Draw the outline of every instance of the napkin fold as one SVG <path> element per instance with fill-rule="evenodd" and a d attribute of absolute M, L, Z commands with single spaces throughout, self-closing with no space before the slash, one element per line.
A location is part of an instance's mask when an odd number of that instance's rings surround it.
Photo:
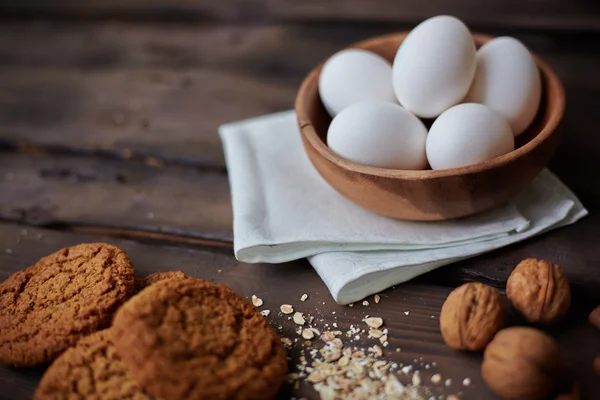
<path fill-rule="evenodd" d="M 349 201 L 328 185 L 313 167 L 304 151 L 293 110 L 222 125 L 219 130 L 224 148 L 230 183 L 234 221 L 234 252 L 237 259 L 246 262 L 280 263 L 306 257 L 325 283 L 336 301 L 342 304 L 353 302 L 391 286 L 401 283 L 439 267 L 519 241 L 548 230 L 573 223 L 588 213 L 573 193 L 546 169 L 521 193 L 509 203 L 478 215 L 449 221 L 431 222 L 400 221 L 377 215 Z"/>

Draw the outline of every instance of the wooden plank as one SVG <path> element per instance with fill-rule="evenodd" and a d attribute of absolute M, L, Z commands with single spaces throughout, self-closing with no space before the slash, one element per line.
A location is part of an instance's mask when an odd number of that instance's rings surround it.
<path fill-rule="evenodd" d="M 589 216 L 573 225 L 553 231 L 495 251 L 441 268 L 418 279 L 418 281 L 442 285 L 447 285 L 449 281 L 456 285 L 463 282 L 478 281 L 493 285 L 502 291 L 505 287 L 506 280 L 516 265 L 522 260 L 529 258 L 547 259 L 559 264 L 564 270 L 571 284 L 574 295 L 578 297 L 583 301 L 600 302 L 600 252 L 596 249 L 599 241 L 598 228 L 600 224 L 600 215 L 596 212 L 592 212 Z"/>
<path fill-rule="evenodd" d="M 297 337 L 294 324 L 276 312 L 280 304 L 290 303 L 298 310 L 315 316 L 318 328 L 335 322 L 340 330 L 347 331 L 351 325 L 363 326 L 362 320 L 366 314 L 381 316 L 389 330 L 389 344 L 384 356 L 399 363 L 413 364 L 416 358 L 424 383 L 435 372 L 454 381 L 448 390 L 441 384 L 439 395 L 463 391 L 462 399 L 496 399 L 485 386 L 479 374 L 481 356 L 452 351 L 444 345 L 438 327 L 439 310 L 450 289 L 427 285 L 407 284 L 385 291 L 379 304 L 373 302 L 367 307 L 356 304 L 353 308 L 338 305 L 333 301 L 317 275 L 305 261 L 276 265 L 250 265 L 236 262 L 228 253 L 161 246 L 149 246 L 129 241 L 5 224 L 0 224 L 0 281 L 6 279 L 11 273 L 35 262 L 38 258 L 62 247 L 82 242 L 107 241 L 122 247 L 130 256 L 140 277 L 156 271 L 181 269 L 187 274 L 226 284 L 247 297 L 255 294 L 265 300 L 264 308 L 273 311 L 268 319 L 275 327 L 282 326 L 281 335 L 292 338 Z M 597 398 L 600 394 L 591 366 L 593 355 L 600 354 L 600 343 L 594 330 L 585 319 L 590 307 L 574 310 L 568 320 L 552 333 L 559 341 L 568 364 L 581 382 L 586 398 Z M 0 367 L 0 399 L 30 399 L 43 369 L 25 370 Z M 303 383 L 297 393 L 288 386 L 281 391 L 280 398 L 301 397 L 318 398 L 309 386 Z M 362 334 L 354 344 L 361 347 L 377 343 Z M 298 364 L 298 343 L 291 353 L 291 366 Z M 473 383 L 467 388 L 460 384 L 467 376 Z M 438 366 L 425 369 L 421 364 L 436 362 Z M 304 303 L 299 300 L 304 292 L 310 296 Z"/>
<path fill-rule="evenodd" d="M 226 122 L 292 108 L 297 88 L 304 76 L 313 66 L 344 46 L 361 39 L 392 31 L 398 27 L 380 26 L 236 26 L 202 27 L 171 25 L 163 26 L 115 23 L 72 24 L 63 22 L 36 24 L 20 22 L 1 24 L 0 32 L 0 145 L 16 147 L 28 144 L 54 151 L 101 153 L 114 157 L 131 156 L 142 159 L 152 157 L 171 163 L 223 168 L 224 163 L 217 127 Z M 596 72 L 600 66 L 600 50 L 596 44 L 600 35 L 583 35 L 517 34 L 529 47 L 543 56 L 555 69 L 565 83 L 568 105 L 562 129 L 567 133 L 552 166 L 583 196 L 595 165 L 595 154 L 600 151 L 600 138 L 587 132 L 595 123 L 595 110 L 600 107 L 600 76 Z M 571 161 L 575 153 L 578 160 L 578 167 Z"/>
<path fill-rule="evenodd" d="M 226 241 L 232 241 L 231 224 L 232 218 L 227 176 L 221 172 L 200 171 L 192 168 L 174 167 L 163 169 L 139 163 L 74 156 L 52 157 L 40 155 L 1 154 L 0 163 L 0 218 L 15 220 L 36 225 L 83 225 L 120 227 Z"/>
<path fill-rule="evenodd" d="M 0 155 L 0 218 L 40 226 L 67 226 L 91 232 L 102 232 L 118 237 L 130 237 L 138 240 L 167 241 L 193 246 L 208 244 L 205 239 L 229 242 L 233 239 L 229 188 L 226 175 L 222 172 L 175 166 L 159 168 L 133 162 L 78 156 L 34 155 L 5 153 Z M 578 294 L 600 300 L 600 268 L 600 253 L 596 250 L 600 217 L 593 211 L 590 216 L 576 224 L 515 245 L 443 268 L 422 278 L 424 282 L 453 286 L 465 281 L 484 280 L 501 288 L 513 267 L 522 259 L 530 257 L 546 258 L 562 264 Z M 597 186 L 588 184 L 586 192 L 591 200 L 600 198 Z M 592 201 L 593 210 L 598 210 L 598 203 Z"/>
<path fill-rule="evenodd" d="M 429 0 L 426 7 L 418 0 L 405 0 L 401 2 L 392 0 L 373 0 L 368 2 L 357 0 L 306 0 L 302 1 L 284 0 L 231 0 L 227 1 L 211 0 L 107 0 L 94 0 L 83 2 L 63 0 L 49 2 L 41 0 L 14 0 L 2 2 L 0 10 L 6 16 L 30 17 L 49 16 L 53 17 L 138 19 L 190 21 L 232 21 L 248 23 L 265 22 L 304 22 L 325 21 L 380 22 L 413 24 L 433 15 L 446 14 L 456 15 L 471 24 L 546 29 L 577 29 L 600 30 L 600 6 L 592 0 L 575 0 L 568 2 L 557 0 L 547 0 L 542 3 L 536 1 L 502 0 L 482 2 L 475 0 Z"/>

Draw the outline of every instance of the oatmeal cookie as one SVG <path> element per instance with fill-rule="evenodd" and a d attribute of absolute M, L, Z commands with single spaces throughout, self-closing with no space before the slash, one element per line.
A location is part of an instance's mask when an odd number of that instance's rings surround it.
<path fill-rule="evenodd" d="M 134 270 L 128 257 L 122 250 L 115 246 L 103 243 L 91 243 L 78 245 L 62 249 L 40 260 L 34 265 L 23 271 L 16 272 L 4 282 L 0 284 L 0 364 L 19 366 L 33 366 L 50 362 L 68 348 L 76 344 L 80 338 L 110 325 L 111 319 L 117 308 L 132 295 L 134 287 Z"/>
<path fill-rule="evenodd" d="M 34 395 L 34 400 L 52 400 L 73 399 L 77 398 L 91 400 L 155 400 L 138 386 L 126 365 L 119 357 L 110 338 L 109 330 L 103 330 L 81 339 L 76 346 L 69 349 L 53 362 L 44 375 Z"/>
<path fill-rule="evenodd" d="M 275 396 L 287 372 L 286 352 L 277 334 L 253 305 L 227 287 L 196 279 L 170 280 L 159 281 L 147 288 L 128 302 L 116 313 L 111 332 L 112 339 L 120 356 L 127 364 L 142 388 L 152 395 L 170 400 L 187 399 L 240 399 L 269 399 Z"/>

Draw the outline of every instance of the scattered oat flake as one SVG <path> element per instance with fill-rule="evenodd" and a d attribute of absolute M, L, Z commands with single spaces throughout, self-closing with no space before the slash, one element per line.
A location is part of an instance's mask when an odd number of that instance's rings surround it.
<path fill-rule="evenodd" d="M 433 374 L 430 379 L 432 383 L 436 384 L 440 382 L 441 382 L 442 378 L 440 374 Z"/>
<path fill-rule="evenodd" d="M 305 320 L 302 313 L 298 312 L 296 312 L 293 317 L 293 321 L 297 324 L 300 325 L 304 325 L 306 321 Z"/>
<path fill-rule="evenodd" d="M 401 352 L 401 348 L 396 348 L 396 352 Z"/>
<path fill-rule="evenodd" d="M 301 332 L 303 338 L 308 340 L 314 338 L 314 332 L 310 329 L 306 329 L 302 330 L 302 334 Z"/>
<path fill-rule="evenodd" d="M 284 337 L 283 338 L 282 336 L 281 341 L 285 346 L 292 346 L 292 342 L 291 339 Z"/>
<path fill-rule="evenodd" d="M 379 339 L 380 338 L 384 335 L 383 332 L 377 329 L 370 329 L 368 333 L 369 334 L 369 338 L 375 338 Z"/>
<path fill-rule="evenodd" d="M 409 315 L 410 312 L 409 311 L 405 311 L 404 313 L 405 315 Z"/>
<path fill-rule="evenodd" d="M 463 381 L 463 385 L 468 387 L 469 385 L 470 387 L 471 382 L 472 381 L 468 378 L 465 378 Z"/>
<path fill-rule="evenodd" d="M 294 310 L 292 306 L 288 304 L 284 304 L 280 306 L 280 309 L 283 314 L 290 314 L 294 312 Z"/>
<path fill-rule="evenodd" d="M 270 310 L 262 310 L 260 313 L 264 316 L 266 317 L 270 315 Z"/>
<path fill-rule="evenodd" d="M 354 303 L 352 303 L 348 304 L 349 307 L 353 307 L 354 305 Z"/>
<path fill-rule="evenodd" d="M 329 331 L 325 331 L 320 337 L 322 341 L 327 342 L 331 341 L 335 339 L 335 335 L 333 332 Z"/>
<path fill-rule="evenodd" d="M 337 323 L 334 322 L 332 325 L 333 325 L 333 327 L 337 328 L 338 327 Z"/>
<path fill-rule="evenodd" d="M 383 355 L 383 351 L 381 347 L 377 345 L 374 345 L 373 348 L 375 351 L 375 352 L 378 356 L 382 356 Z"/>
<path fill-rule="evenodd" d="M 452 382 L 452 380 L 451 379 L 447 379 L 445 382 L 445 386 L 447 387 L 451 386 Z"/>
<path fill-rule="evenodd" d="M 381 298 L 380 297 L 377 293 L 375 296 L 374 294 L 374 301 L 377 305 L 379 303 Z"/>
<path fill-rule="evenodd" d="M 458 396 L 454 395 L 450 395 L 446 397 L 446 400 L 460 400 L 460 398 Z"/>
<path fill-rule="evenodd" d="M 10 254 L 14 251 L 11 250 L 13 249 L 7 248 L 5 249 L 5 253 Z"/>
<path fill-rule="evenodd" d="M 369 306 L 369 302 L 366 300 L 365 299 L 362 303 L 363 306 Z"/>
<path fill-rule="evenodd" d="M 307 294 L 304 294 L 302 295 L 300 300 L 303 302 L 307 300 L 308 296 Z"/>
<path fill-rule="evenodd" d="M 376 329 L 382 326 L 383 324 L 383 319 L 378 317 L 370 317 L 368 318 L 367 318 L 363 321 L 370 327 Z"/>
<path fill-rule="evenodd" d="M 259 298 L 255 295 L 252 295 L 252 303 L 255 307 L 259 307 L 263 305 L 263 300 Z"/>
<path fill-rule="evenodd" d="M 412 378 L 412 382 L 413 386 L 419 386 L 421 383 L 421 379 L 419 375 L 415 373 Z"/>

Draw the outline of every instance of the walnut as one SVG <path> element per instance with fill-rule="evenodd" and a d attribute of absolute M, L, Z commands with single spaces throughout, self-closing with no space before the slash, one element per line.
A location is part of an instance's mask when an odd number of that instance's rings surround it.
<path fill-rule="evenodd" d="M 509 400 L 532 400 L 545 399 L 555 391 L 557 383 L 563 370 L 558 347 L 553 339 L 541 331 L 527 327 L 512 327 L 500 331 L 486 348 L 482 365 L 482 377 L 491 389 L 504 399 Z"/>
<path fill-rule="evenodd" d="M 481 350 L 489 343 L 497 332 L 505 325 L 505 312 L 501 297 L 495 288 L 479 283 L 467 283 L 455 289 L 448 297 L 442 306 L 440 318 L 440 327 L 442 335 L 447 345 L 453 349 L 474 351 Z"/>
<path fill-rule="evenodd" d="M 590 323 L 600 329 L 600 306 L 598 306 L 590 313 L 589 318 Z"/>
<path fill-rule="evenodd" d="M 571 301 L 570 286 L 561 268 L 557 265 L 544 260 L 525 259 L 513 271 L 507 281 L 506 294 L 516 310 L 529 322 L 549 325 L 557 322 L 564 317 L 570 306 Z"/>

